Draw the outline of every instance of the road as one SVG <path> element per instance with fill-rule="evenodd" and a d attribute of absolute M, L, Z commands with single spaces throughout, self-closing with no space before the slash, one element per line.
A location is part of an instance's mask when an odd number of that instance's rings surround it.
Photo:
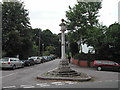
<path fill-rule="evenodd" d="M 72 64 L 70 64 L 70 67 L 75 70 L 79 72 L 82 72 L 88 74 L 94 78 L 90 81 L 86 82 L 80 82 L 64 81 L 49 81 L 37 80 L 36 77 L 37 76 L 40 74 L 41 74 L 54 69 L 58 67 L 59 63 L 59 61 L 61 60 L 57 59 L 55 60 L 41 64 L 39 64 L 32 66 L 18 69 L 14 70 L 4 70 L 0 71 L 1 73 L 2 71 L 2 77 L 0 77 L 0 79 L 2 82 L 2 87 L 7 89 L 8 88 L 39 88 L 118 88 L 119 84 L 118 86 L 119 79 L 118 81 L 118 76 L 120 73 L 116 72 L 106 71 L 96 71 L 95 69 L 91 68 L 80 67 Z"/>

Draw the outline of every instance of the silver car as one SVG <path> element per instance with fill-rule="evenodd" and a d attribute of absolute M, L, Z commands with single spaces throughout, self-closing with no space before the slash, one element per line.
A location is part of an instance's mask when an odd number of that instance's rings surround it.
<path fill-rule="evenodd" d="M 0 59 L 0 68 L 12 68 L 13 70 L 20 67 L 24 67 L 24 63 L 17 58 L 9 58 L 8 57 Z"/>
<path fill-rule="evenodd" d="M 33 59 L 35 63 L 36 64 L 40 64 L 41 62 L 41 58 L 38 56 L 34 56 L 27 58 L 29 59 Z"/>

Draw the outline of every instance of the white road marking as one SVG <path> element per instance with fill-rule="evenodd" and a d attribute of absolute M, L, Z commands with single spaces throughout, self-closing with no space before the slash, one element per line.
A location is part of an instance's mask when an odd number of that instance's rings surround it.
<path fill-rule="evenodd" d="M 47 71 L 49 72 L 53 71 L 58 68 L 54 68 L 54 69 Z"/>
<path fill-rule="evenodd" d="M 97 83 L 106 82 L 111 82 L 118 81 L 116 82 L 120 81 L 120 80 L 106 80 L 104 81 L 96 81 Z"/>
<path fill-rule="evenodd" d="M 53 82 L 50 84 L 57 84 L 62 82 Z"/>
<path fill-rule="evenodd" d="M 46 85 L 48 83 L 40 83 L 35 85 L 44 85 L 42 84 Z"/>
<path fill-rule="evenodd" d="M 5 88 L 15 88 L 17 86 L 5 86 L 7 87 L 2 87 Z"/>
<path fill-rule="evenodd" d="M 30 85 L 20 85 L 20 87 L 28 86 L 32 86 Z"/>
<path fill-rule="evenodd" d="M 49 84 L 45 83 L 41 83 L 39 84 L 35 84 L 41 87 L 51 86 Z"/>
<path fill-rule="evenodd" d="M 105 80 L 105 82 L 112 82 L 114 80 Z"/>
<path fill-rule="evenodd" d="M 20 85 L 20 87 L 25 88 L 34 88 L 36 86 L 28 85 Z"/>
<path fill-rule="evenodd" d="M 21 72 L 15 72 L 17 73 L 12 73 L 5 76 L 1 76 L 0 78 L 3 78 L 8 77 L 15 74 L 19 73 Z M 34 68 L 31 68 L 26 70 L 20 71 L 23 72 L 33 69 Z"/>
<path fill-rule="evenodd" d="M 15 73 L 11 73 L 11 74 L 4 76 L 0 77 L 1 78 L 7 77 L 10 76 L 14 74 L 17 74 Z"/>
<path fill-rule="evenodd" d="M 22 87 L 25 88 L 34 88 L 36 86 L 25 86 L 27 87 Z"/>
<path fill-rule="evenodd" d="M 53 82 L 50 84 L 55 85 L 59 85 L 72 84 L 76 84 L 78 82 L 66 81 L 64 82 Z M 37 86 L 44 87 L 51 86 L 47 83 L 40 83 L 36 84 Z M 25 88 L 34 88 L 36 86 L 30 85 L 20 85 L 20 87 Z M 116 81 L 120 81 L 120 80 L 106 80 L 104 81 L 96 81 L 97 83 L 108 82 Z M 16 86 L 5 86 L 7 87 L 2 87 L 5 88 L 16 88 Z"/>
<path fill-rule="evenodd" d="M 50 84 L 59 85 L 64 85 L 66 83 L 60 82 L 54 82 Z"/>
<path fill-rule="evenodd" d="M 67 81 L 64 83 L 71 84 L 76 84 L 78 82 Z"/>

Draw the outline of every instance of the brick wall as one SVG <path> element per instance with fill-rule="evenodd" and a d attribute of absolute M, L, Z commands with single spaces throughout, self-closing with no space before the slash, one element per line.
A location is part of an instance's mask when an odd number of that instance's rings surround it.
<path fill-rule="evenodd" d="M 79 61 L 79 66 L 88 67 L 88 62 L 86 61 Z"/>
<path fill-rule="evenodd" d="M 91 68 L 93 66 L 93 62 L 90 62 L 90 65 L 88 65 L 88 61 L 80 60 L 76 60 L 78 59 L 71 58 L 71 63 L 72 63 L 79 66 L 86 67 L 90 66 Z"/>

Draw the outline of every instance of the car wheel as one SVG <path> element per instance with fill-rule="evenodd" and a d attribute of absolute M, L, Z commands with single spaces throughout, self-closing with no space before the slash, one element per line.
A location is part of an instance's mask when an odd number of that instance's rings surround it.
<path fill-rule="evenodd" d="M 31 66 L 30 62 L 29 64 L 28 62 L 28 66 Z"/>
<path fill-rule="evenodd" d="M 21 67 L 24 68 L 24 64 L 23 63 Z"/>
<path fill-rule="evenodd" d="M 100 67 L 99 65 L 97 68 L 98 71 L 101 71 L 102 69 L 101 65 Z"/>
<path fill-rule="evenodd" d="M 15 70 L 16 69 L 16 65 L 13 65 L 12 69 Z"/>

